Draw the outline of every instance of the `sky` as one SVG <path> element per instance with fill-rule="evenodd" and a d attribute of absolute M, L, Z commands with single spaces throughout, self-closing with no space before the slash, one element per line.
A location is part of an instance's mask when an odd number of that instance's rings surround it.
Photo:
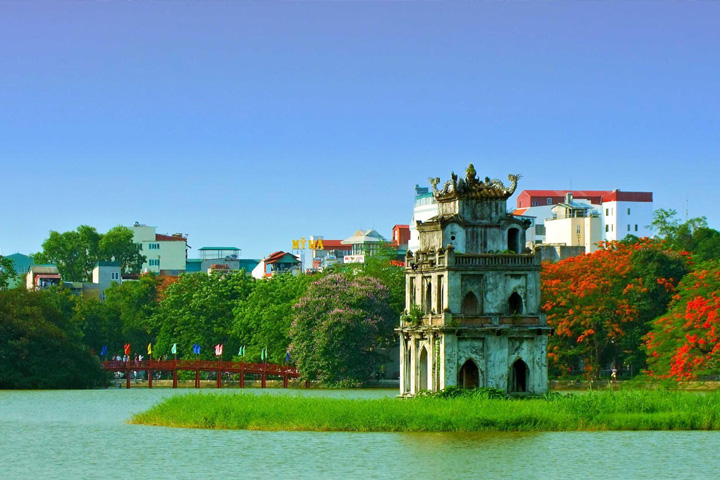
<path fill-rule="evenodd" d="M 218 2 L 0 1 L 0 254 L 38 252 L 51 230 L 64 232 L 85 224 L 102 231 L 136 222 L 158 227 L 157 233 L 187 233 L 192 258 L 202 246 L 237 246 L 245 258 L 261 258 L 276 250 L 291 250 L 291 240 L 312 235 L 344 240 L 360 229 L 375 229 L 388 238 L 394 225 L 410 223 L 415 185 L 428 186 L 429 176 L 445 180 L 473 163 L 480 177 L 507 179 L 508 173 L 523 174 L 518 189 L 553 189 L 653 191 L 655 208 L 676 209 L 682 218 L 705 216 L 712 228 L 720 228 L 717 204 L 720 157 L 720 2 Z"/>

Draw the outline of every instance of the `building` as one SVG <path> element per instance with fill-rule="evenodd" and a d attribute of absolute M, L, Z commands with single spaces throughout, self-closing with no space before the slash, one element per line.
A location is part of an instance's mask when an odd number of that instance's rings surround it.
<path fill-rule="evenodd" d="M 320 236 L 311 236 L 310 241 L 315 248 L 311 248 L 311 268 L 317 271 L 321 271 L 327 268 L 343 264 L 345 255 L 350 255 L 352 252 L 352 245 L 343 244 L 343 240 L 337 240 L 325 239 Z"/>
<path fill-rule="evenodd" d="M 55 265 L 33 265 L 29 267 L 26 276 L 26 288 L 29 290 L 42 290 L 54 286 L 60 286 L 62 281 L 60 273 Z"/>
<path fill-rule="evenodd" d="M 100 300 L 105 300 L 105 290 L 114 284 L 122 284 L 122 265 L 120 262 L 106 261 L 102 261 L 97 263 L 92 272 L 92 284 L 83 284 L 83 291 L 93 288 L 97 289 L 97 295 Z"/>
<path fill-rule="evenodd" d="M 598 243 L 603 239 L 602 222 L 598 211 L 591 205 L 589 200 L 574 200 L 572 193 L 567 193 L 565 200 L 552 207 L 552 217 L 545 220 L 546 238 L 546 244 L 573 247 L 583 246 L 585 253 L 592 253 L 598 249 Z"/>
<path fill-rule="evenodd" d="M 33 260 L 30 256 L 18 253 L 13 253 L 4 257 L 11 261 L 13 265 L 13 269 L 17 275 L 10 279 L 8 287 L 13 288 L 22 283 L 23 279 L 22 277 L 26 275 L 33 264 Z"/>
<path fill-rule="evenodd" d="M 508 176 L 512 183 L 508 188 L 496 180 L 479 180 L 471 163 L 463 180 L 454 175 L 441 191 L 437 189 L 438 178 L 432 180 L 433 194 L 438 203 L 438 215 L 418 224 L 419 246 L 415 253 L 409 250 L 406 255 L 406 312 L 397 331 L 400 338 L 400 395 L 412 396 L 423 390 L 437 391 L 456 385 L 463 387 L 495 387 L 511 393 L 543 393 L 547 391 L 547 343 L 550 330 L 540 309 L 540 254 L 523 253 L 528 222 L 506 212 L 506 201 L 515 192 L 518 176 Z"/>
<path fill-rule="evenodd" d="M 408 250 L 415 252 L 419 247 L 419 236 L 417 226 L 423 222 L 438 215 L 438 204 L 434 196 L 429 190 L 429 188 L 415 185 L 415 200 L 412 217 L 409 227 Z"/>
<path fill-rule="evenodd" d="M 351 247 L 350 255 L 344 255 L 344 263 L 364 263 L 366 255 L 372 255 L 378 253 L 382 246 L 386 246 L 387 242 L 376 230 L 358 230 L 350 237 L 340 243 Z"/>
<path fill-rule="evenodd" d="M 408 246 L 411 234 L 409 225 L 394 225 L 392 232 L 392 246 L 396 251 L 399 257 L 403 258 L 408 249 Z"/>
<path fill-rule="evenodd" d="M 187 235 L 179 233 L 168 235 L 156 233 L 157 227 L 136 223 L 131 228 L 133 232 L 133 241 L 140 245 L 140 253 L 145 256 L 146 260 L 142 267 L 142 272 L 152 272 L 164 275 L 176 276 L 185 272 L 187 257 Z"/>
<path fill-rule="evenodd" d="M 646 237 L 652 236 L 652 232 L 649 227 L 652 223 L 653 217 L 653 192 L 626 192 L 618 190 L 606 191 L 560 190 L 525 190 L 518 195 L 516 209 L 514 215 L 534 217 L 534 230 L 528 237 L 532 245 L 547 243 L 553 243 L 555 239 L 546 239 L 546 219 L 553 218 L 553 208 L 557 205 L 564 202 L 569 193 L 574 202 L 587 201 L 592 208 L 597 211 L 601 228 L 601 239 L 606 241 L 621 240 L 627 236 Z M 567 238 L 571 235 L 576 235 L 576 231 L 569 231 L 560 235 Z"/>
<path fill-rule="evenodd" d="M 271 277 L 276 274 L 285 273 L 290 273 L 298 276 L 301 272 L 301 262 L 297 256 L 292 254 L 281 251 L 277 251 L 267 257 L 262 259 L 252 271 L 252 276 L 258 279 Z"/>

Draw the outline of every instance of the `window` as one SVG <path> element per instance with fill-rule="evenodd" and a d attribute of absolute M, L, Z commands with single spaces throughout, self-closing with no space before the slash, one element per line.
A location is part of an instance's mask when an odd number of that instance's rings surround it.
<path fill-rule="evenodd" d="M 636 223 L 634 226 L 634 229 L 637 233 L 638 229 L 638 225 Z"/>
<path fill-rule="evenodd" d="M 605 225 L 605 231 L 606 233 L 609 232 L 609 225 Z"/>
<path fill-rule="evenodd" d="M 159 266 L 160 262 L 160 260 L 158 259 L 150 259 L 149 261 L 149 265 L 152 266 Z"/>
<path fill-rule="evenodd" d="M 545 225 L 535 225 L 535 234 L 538 235 L 545 235 L 546 233 Z"/>
<path fill-rule="evenodd" d="M 627 231 L 629 232 L 631 231 L 631 227 L 630 224 L 627 224 Z"/>
<path fill-rule="evenodd" d="M 631 209 L 629 208 L 627 208 L 627 214 L 630 215 L 631 213 Z"/>
<path fill-rule="evenodd" d="M 538 202 L 536 201 L 532 201 L 532 206 L 538 206 Z"/>
<path fill-rule="evenodd" d="M 610 227 L 611 227 L 610 231 L 613 232 L 614 230 L 614 225 L 611 224 Z"/>
<path fill-rule="evenodd" d="M 609 210 L 607 207 L 605 210 L 605 216 L 609 216 Z"/>
<path fill-rule="evenodd" d="M 119 280 L 120 276 L 121 275 L 117 272 L 111 272 L 111 279 L 114 280 Z"/>
<path fill-rule="evenodd" d="M 148 246 L 148 248 L 152 250 L 154 249 L 158 249 L 160 248 L 159 243 L 150 243 Z"/>
<path fill-rule="evenodd" d="M 552 198 L 547 198 L 547 205 L 551 205 L 552 203 Z"/>

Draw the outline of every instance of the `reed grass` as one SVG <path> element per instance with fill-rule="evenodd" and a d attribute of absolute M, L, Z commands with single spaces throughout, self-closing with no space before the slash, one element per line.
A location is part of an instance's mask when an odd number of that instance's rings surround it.
<path fill-rule="evenodd" d="M 632 390 L 594 392 L 572 395 L 550 395 L 546 397 L 529 399 L 425 398 L 402 399 L 394 398 L 371 399 L 322 398 L 287 395 L 217 394 L 188 395 L 172 397 L 133 418 L 130 423 L 172 427 L 280 431 L 423 432 L 527 431 L 626 430 L 720 430 L 720 392 L 705 393 Z"/>

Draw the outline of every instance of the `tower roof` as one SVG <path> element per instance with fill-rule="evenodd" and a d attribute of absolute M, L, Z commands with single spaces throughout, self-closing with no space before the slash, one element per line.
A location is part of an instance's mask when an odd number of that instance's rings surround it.
<path fill-rule="evenodd" d="M 483 180 L 478 179 L 475 169 L 471 162 L 466 171 L 466 178 L 459 178 L 453 171 L 451 174 L 451 179 L 446 182 L 441 190 L 436 187 L 440 182 L 438 177 L 429 179 L 433 189 L 433 193 L 438 202 L 448 202 L 463 198 L 471 198 L 480 199 L 484 198 L 493 199 L 508 199 L 515 191 L 518 179 L 522 176 L 511 174 L 507 176 L 511 183 L 507 188 L 500 179 L 491 179 L 487 177 Z"/>

